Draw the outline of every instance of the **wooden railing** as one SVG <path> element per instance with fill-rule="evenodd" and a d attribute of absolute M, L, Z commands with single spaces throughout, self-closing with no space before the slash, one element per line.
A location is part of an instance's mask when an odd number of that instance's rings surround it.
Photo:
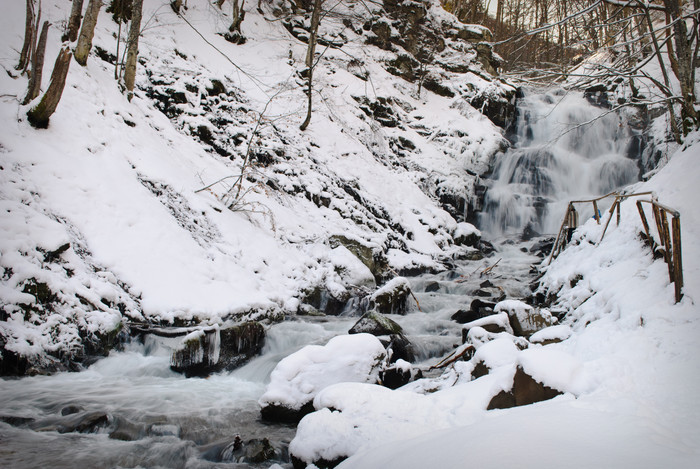
<path fill-rule="evenodd" d="M 644 230 L 644 235 L 654 254 L 663 256 L 668 268 L 670 281 L 675 284 L 675 298 L 677 303 L 681 300 L 683 283 L 680 213 L 676 210 L 659 203 L 654 192 L 647 192 L 628 194 L 613 192 L 594 199 L 570 201 L 558 234 L 548 260 L 548 264 L 561 253 L 570 239 L 571 233 L 578 225 L 578 213 L 575 208 L 575 204 L 592 204 L 597 224 L 601 223 L 598 202 L 609 197 L 615 198 L 609 210 L 609 215 L 598 244 L 602 241 L 615 212 L 617 225 L 620 223 L 622 201 L 631 197 L 650 196 L 650 200 L 637 200 L 636 204 Z M 653 237 L 642 203 L 648 203 L 651 207 L 659 239 L 658 244 Z M 671 228 L 669 230 L 668 215 L 672 215 Z"/>

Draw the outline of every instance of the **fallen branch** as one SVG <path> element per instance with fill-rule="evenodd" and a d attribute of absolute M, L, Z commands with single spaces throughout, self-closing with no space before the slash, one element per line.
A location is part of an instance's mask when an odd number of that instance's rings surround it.
<path fill-rule="evenodd" d="M 429 371 L 436 369 L 444 368 L 453 363 L 463 357 L 469 352 L 475 350 L 474 346 L 470 344 L 466 347 L 459 353 L 455 355 L 456 351 L 454 351 L 437 364 L 430 367 L 428 370 Z"/>

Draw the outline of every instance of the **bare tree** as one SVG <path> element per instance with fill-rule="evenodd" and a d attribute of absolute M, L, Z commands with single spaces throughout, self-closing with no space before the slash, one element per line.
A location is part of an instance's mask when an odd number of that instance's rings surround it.
<path fill-rule="evenodd" d="M 128 100 L 132 99 L 135 82 L 135 77 L 138 53 L 138 45 L 142 15 L 143 0 L 133 0 L 131 14 L 131 22 L 128 39 L 128 45 L 124 76 L 124 83 L 127 93 Z"/>
<path fill-rule="evenodd" d="M 72 0 L 72 5 L 71 12 L 67 26 L 67 28 L 62 38 L 63 41 L 68 41 L 73 42 L 77 40 L 81 22 L 82 16 L 82 12 L 83 0 Z"/>
<path fill-rule="evenodd" d="M 324 0 L 314 0 L 311 22 L 310 32 L 305 63 L 307 67 L 307 86 L 306 90 L 308 101 L 306 118 L 300 126 L 300 130 L 305 131 L 311 121 L 313 99 L 312 94 L 313 74 L 316 63 L 315 58 L 315 51 L 319 26 L 321 17 L 321 7 Z"/>
<path fill-rule="evenodd" d="M 35 0 L 26 0 L 26 8 L 25 31 L 23 47 L 20 54 L 20 60 L 15 69 L 20 70 L 23 74 L 27 69 L 30 62 L 37 30 L 39 18 L 38 18 L 35 10 L 36 8 L 36 4 Z"/>
<path fill-rule="evenodd" d="M 87 59 L 92 46 L 92 42 L 97 21 L 100 9 L 102 5 L 102 0 L 89 0 L 85 15 L 76 47 L 75 48 L 75 59 L 80 65 L 85 66 L 87 63 Z"/>
<path fill-rule="evenodd" d="M 24 106 L 35 98 L 39 96 L 40 92 L 43 68 L 48 31 L 50 24 L 47 20 L 43 24 L 42 29 L 36 49 L 32 54 L 32 68 L 27 93 L 22 103 Z"/>
<path fill-rule="evenodd" d="M 51 116 L 54 113 L 61 98 L 69 68 L 72 55 L 69 46 L 64 46 L 60 51 L 53 68 L 50 84 L 45 94 L 37 105 L 28 111 L 27 116 L 31 125 L 38 128 L 47 128 Z"/>

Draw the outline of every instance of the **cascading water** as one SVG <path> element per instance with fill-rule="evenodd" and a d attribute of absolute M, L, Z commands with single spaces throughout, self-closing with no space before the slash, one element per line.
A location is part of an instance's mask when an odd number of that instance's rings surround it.
<path fill-rule="evenodd" d="M 528 95 L 519 102 L 519 114 L 513 148 L 498 156 L 486 194 L 480 228 L 494 237 L 521 233 L 525 230 L 542 234 L 556 233 L 566 210 L 567 201 L 605 194 L 637 180 L 639 171 L 636 161 L 627 156 L 631 135 L 621 116 L 591 104 L 581 94 L 561 91 Z M 584 212 L 581 217 L 593 216 L 592 210 Z"/>

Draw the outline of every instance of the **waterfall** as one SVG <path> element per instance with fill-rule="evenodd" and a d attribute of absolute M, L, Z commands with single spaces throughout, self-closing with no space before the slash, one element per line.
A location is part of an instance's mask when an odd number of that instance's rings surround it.
<path fill-rule="evenodd" d="M 559 90 L 542 94 L 528 94 L 520 101 L 514 146 L 504 153 L 497 155 L 491 179 L 488 183 L 480 221 L 481 229 L 495 237 L 532 231 L 542 234 L 556 233 L 566 210 L 568 201 L 602 195 L 636 181 L 639 173 L 637 162 L 627 156 L 632 135 L 620 115 L 590 104 L 582 94 Z M 585 217 L 593 216 L 592 210 L 586 207 L 581 215 Z"/>

